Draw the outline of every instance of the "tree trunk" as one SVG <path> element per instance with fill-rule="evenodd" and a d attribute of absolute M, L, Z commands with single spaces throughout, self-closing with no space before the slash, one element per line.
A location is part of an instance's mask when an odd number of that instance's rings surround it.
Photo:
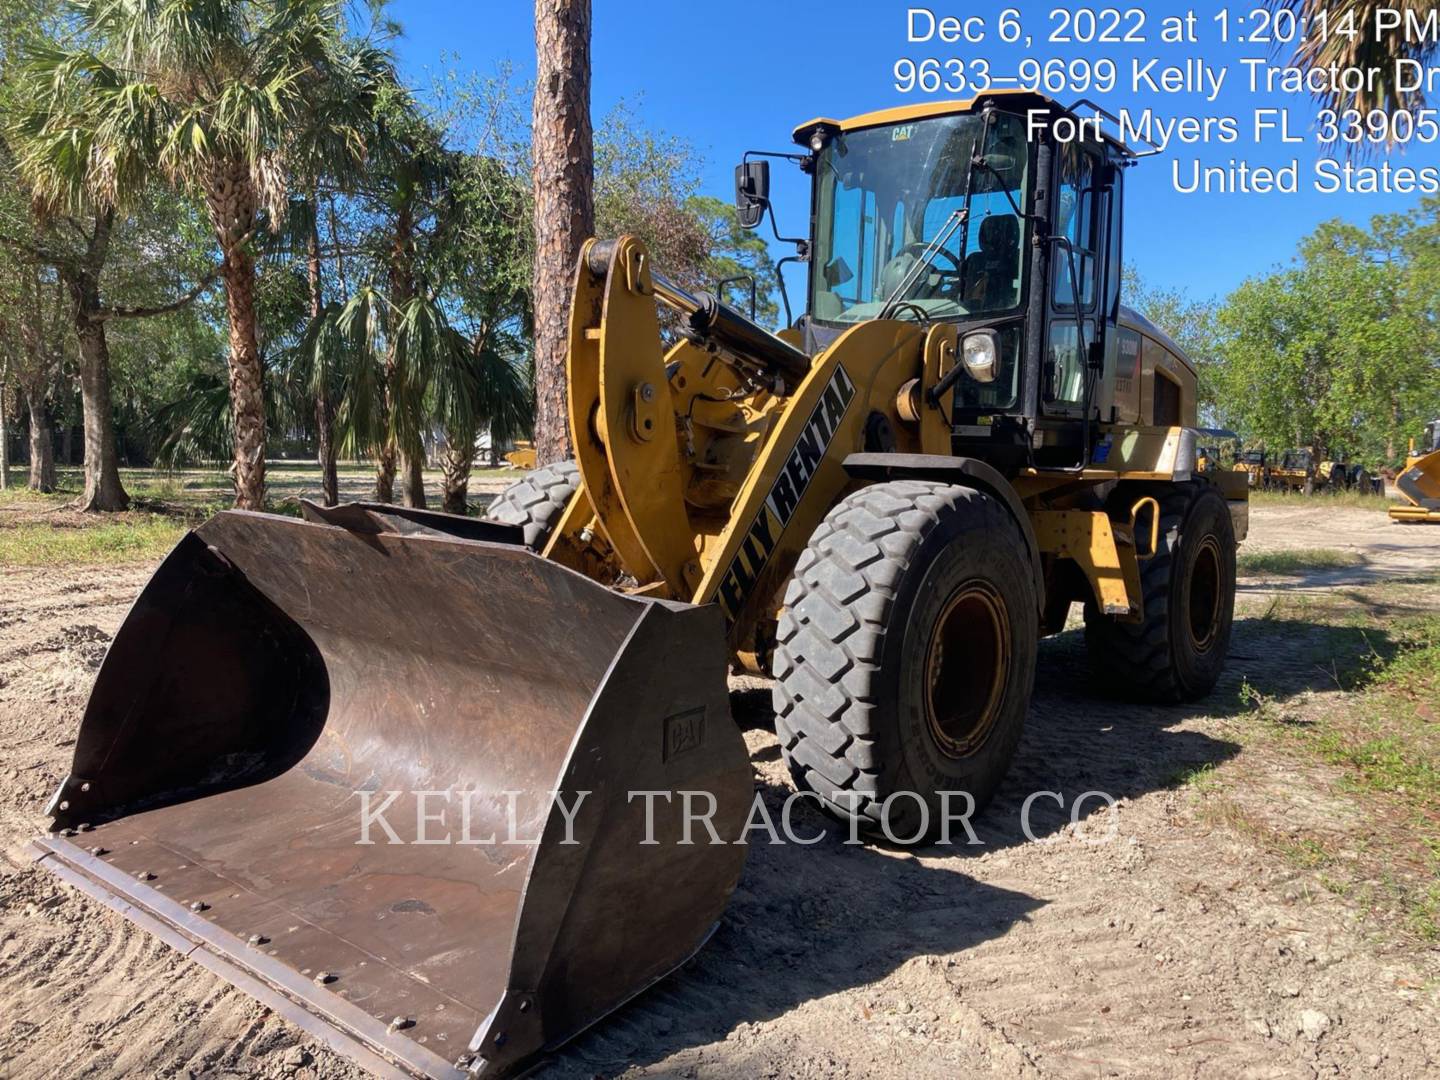
<path fill-rule="evenodd" d="M 31 490 L 42 493 L 53 493 L 57 486 L 53 441 L 53 427 L 48 404 L 40 394 L 31 394 L 26 396 L 30 415 L 29 424 L 29 441 L 30 459 L 29 486 Z"/>
<path fill-rule="evenodd" d="M 322 472 L 322 505 L 332 507 L 339 503 L 337 462 L 333 436 L 334 411 L 327 390 L 322 388 L 317 395 L 315 405 L 317 432 L 317 458 Z"/>
<path fill-rule="evenodd" d="M 79 377 L 82 398 L 85 486 L 78 508 L 84 511 L 116 512 L 127 509 L 130 501 L 118 474 L 118 450 L 114 430 L 109 351 L 104 323 L 98 317 L 101 308 L 100 277 L 108 252 L 115 212 L 111 210 L 95 214 L 83 261 L 60 272 L 71 301 L 71 314 L 79 350 Z"/>
<path fill-rule="evenodd" d="M 534 304 L 536 404 L 535 443 L 540 465 L 573 457 L 569 435 L 565 367 L 572 282 L 581 245 L 593 235 L 593 139 L 590 112 L 590 77 L 591 0 L 535 0 L 537 75 L 532 118 L 533 179 L 535 226 Z"/>
<path fill-rule="evenodd" d="M 85 488 L 79 506 L 80 510 L 114 512 L 128 509 L 129 497 L 122 484 L 118 471 L 117 446 L 113 423 L 113 411 L 108 346 L 103 322 L 91 322 L 77 311 L 76 324 L 80 358 L 79 370 L 84 420 L 84 458 Z"/>
<path fill-rule="evenodd" d="M 446 449 L 441 457 L 443 500 L 443 511 L 455 514 L 465 514 L 468 509 L 468 484 L 475 456 L 473 434 L 468 439 L 462 434 L 448 433 Z"/>
<path fill-rule="evenodd" d="M 334 408 L 330 398 L 330 373 L 328 368 L 316 374 L 315 420 L 317 432 L 317 458 L 322 474 L 322 503 L 326 506 L 338 505 L 338 474 L 333 435 Z M 310 295 L 311 319 L 318 319 L 323 311 L 323 286 L 318 225 L 318 203 L 312 194 L 308 201 L 310 212 L 307 246 L 307 271 Z"/>
<path fill-rule="evenodd" d="M 225 253 L 224 276 L 229 326 L 229 385 L 234 427 L 234 480 L 236 491 L 235 507 L 242 509 L 263 510 L 265 495 L 265 461 L 266 423 L 263 393 L 263 374 L 255 325 L 254 262 L 248 253 L 237 248 Z"/>
<path fill-rule="evenodd" d="M 424 451 L 418 454 L 401 453 L 401 459 L 405 474 L 404 492 L 405 506 L 425 509 L 426 501 L 423 480 Z"/>
<path fill-rule="evenodd" d="M 257 197 L 248 171 L 242 162 L 234 161 L 217 165 L 208 178 L 206 197 L 223 256 L 222 276 L 225 285 L 229 335 L 229 385 L 233 424 L 235 504 L 238 509 L 260 510 L 264 509 L 266 420 L 263 391 L 263 370 L 258 343 L 255 300 L 255 264 L 247 246 L 255 223 Z"/>
<path fill-rule="evenodd" d="M 393 444 L 387 443 L 378 450 L 376 456 L 376 482 L 375 495 L 376 501 L 383 503 L 394 503 L 394 484 L 397 468 L 397 453 Z"/>
<path fill-rule="evenodd" d="M 381 472 L 388 470 L 389 500 L 393 497 L 393 482 L 397 461 L 403 474 L 403 492 L 406 506 L 424 508 L 425 502 L 421 470 L 423 463 L 423 447 L 414 455 L 404 450 L 390 432 L 408 426 L 397 422 L 396 412 L 403 405 L 399 382 L 404 363 L 405 341 L 397 325 L 416 293 L 414 269 L 414 207 L 407 198 L 397 209 L 389 259 L 390 302 L 393 309 L 389 346 L 385 361 L 385 384 L 382 416 L 385 420 L 386 443 L 381 452 L 379 466 Z M 418 427 L 418 418 L 401 418 L 415 420 Z M 381 484 L 377 477 L 377 492 Z"/>
<path fill-rule="evenodd" d="M 0 491 L 6 490 L 9 485 L 9 450 L 8 407 L 7 392 L 4 385 L 0 383 Z"/>

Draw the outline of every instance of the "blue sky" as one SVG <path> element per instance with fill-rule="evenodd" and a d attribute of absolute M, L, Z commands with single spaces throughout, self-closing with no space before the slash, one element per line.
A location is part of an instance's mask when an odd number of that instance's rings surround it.
<path fill-rule="evenodd" d="M 1033 47 L 1000 43 L 993 20 L 1002 5 L 928 4 L 937 16 L 986 14 L 990 40 L 980 45 L 906 42 L 907 9 L 918 4 L 880 0 L 780 0 L 758 4 L 705 3 L 692 0 L 594 0 L 593 113 L 598 120 L 620 99 L 636 103 L 647 125 L 686 136 L 706 158 L 701 174 L 706 192 L 730 198 L 734 165 L 746 148 L 788 150 L 794 125 L 817 115 L 842 117 L 875 109 L 957 95 L 896 92 L 892 65 L 901 57 L 985 57 L 996 74 L 1014 74 L 1023 57 L 1110 57 L 1127 73 L 1132 56 L 1174 65 L 1193 57 L 1230 68 L 1227 85 L 1212 104 L 1200 96 L 1134 94 L 1124 77 L 1118 90 L 1098 99 L 1109 109 L 1153 107 L 1163 117 L 1237 115 L 1244 133 L 1241 144 L 1182 148 L 1143 162 L 1127 176 L 1126 260 L 1150 283 L 1205 295 L 1224 294 L 1246 278 L 1291 259 L 1297 241 L 1320 222 L 1337 216 L 1356 221 L 1415 205 L 1419 196 L 1315 193 L 1305 180 L 1317 153 L 1312 138 L 1300 147 L 1255 147 L 1249 138 L 1249 115 L 1257 105 L 1288 105 L 1296 132 L 1309 134 L 1315 108 L 1302 97 L 1251 95 L 1238 59 L 1273 56 L 1269 45 L 1217 43 L 1216 3 L 1146 5 L 1148 44 L 1072 46 L 1045 43 L 1053 3 L 1016 2 Z M 524 80 L 534 75 L 533 4 L 528 0 L 395 0 L 391 9 L 406 31 L 398 49 L 405 70 L 417 82 L 448 53 L 458 57 L 459 67 L 489 73 L 508 60 Z M 1300 194 L 1179 194 L 1172 189 L 1171 159 L 1193 156 L 1217 165 L 1239 156 L 1257 164 L 1277 164 L 1298 155 L 1302 181 Z M 803 234 L 808 204 L 807 178 L 779 164 L 771 179 L 782 232 Z M 1201 44 L 1160 44 L 1160 19 L 1195 8 Z M 1440 149 L 1432 145 L 1393 157 L 1395 165 L 1440 165 Z M 1260 4 L 1233 4 L 1238 13 Z"/>

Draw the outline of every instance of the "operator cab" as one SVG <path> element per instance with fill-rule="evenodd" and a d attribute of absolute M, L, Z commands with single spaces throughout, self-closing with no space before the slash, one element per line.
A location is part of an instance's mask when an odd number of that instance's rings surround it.
<path fill-rule="evenodd" d="M 954 453 L 982 457 L 996 465 L 1076 468 L 1089 462 L 1103 422 L 1174 424 L 1193 419 L 1193 367 L 1166 337 L 1120 304 L 1123 169 L 1141 156 L 1090 122 L 1072 125 L 1087 137 L 1067 142 L 1054 136 L 1054 120 L 1076 114 L 1039 94 L 1002 90 L 973 99 L 883 110 L 846 120 L 816 119 L 799 126 L 793 136 L 810 154 L 796 159 L 812 176 L 811 238 L 797 245 L 810 270 L 806 312 L 797 323 L 806 353 L 817 354 L 858 323 L 879 319 L 957 324 L 961 332 L 960 371 L 946 384 L 943 405 L 952 422 Z M 757 224 L 768 205 L 768 169 L 748 157 L 737 173 L 737 203 L 746 224 Z M 1141 337 L 1158 346 L 1143 372 L 1161 371 L 1142 399 L 1152 407 L 1141 416 Z M 1124 396 L 1133 389 L 1137 408 L 1127 416 Z M 1169 391 L 1191 386 L 1188 400 Z"/>
<path fill-rule="evenodd" d="M 1295 472 L 1311 472 L 1314 468 L 1313 453 L 1307 449 L 1294 449 L 1283 454 L 1279 469 Z"/>

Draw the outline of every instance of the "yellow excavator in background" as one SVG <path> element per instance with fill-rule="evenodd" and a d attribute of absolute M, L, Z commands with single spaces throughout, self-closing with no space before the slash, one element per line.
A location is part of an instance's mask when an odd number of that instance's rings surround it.
<path fill-rule="evenodd" d="M 1412 439 L 1404 471 L 1396 478 L 1395 487 L 1409 505 L 1391 507 L 1388 512 L 1393 521 L 1405 523 L 1440 523 L 1440 419 L 1427 424 L 1419 446 Z"/>
<path fill-rule="evenodd" d="M 955 793 L 982 807 L 1003 780 L 1028 711 L 1040 637 L 1060 632 L 1076 603 L 1097 685 L 1116 694 L 1169 703 L 1207 695 L 1226 662 L 1234 612 L 1236 548 L 1249 522 L 1245 473 L 1197 467 L 1196 367 L 1164 333 L 1121 303 L 1122 208 L 1125 173 L 1140 155 L 1107 134 L 1064 142 L 1050 128 L 1078 114 L 1034 93 L 997 93 L 799 125 L 796 154 L 748 155 L 737 171 L 737 211 L 748 228 L 770 215 L 769 160 L 789 160 L 812 185 L 808 302 L 795 325 L 775 335 L 717 297 L 676 287 L 635 237 L 585 244 L 576 267 L 567 370 L 573 462 L 541 464 L 495 501 L 486 521 L 378 504 L 304 508 L 304 520 L 232 510 L 182 539 L 134 604 L 101 669 L 38 856 L 45 865 L 381 1075 L 492 1076 L 519 1071 L 684 962 L 713 930 L 743 869 L 755 785 L 745 745 L 729 714 L 726 669 L 772 676 L 779 747 L 798 789 L 855 830 L 917 844 L 938 836 Z M 660 312 L 677 317 L 681 336 L 667 346 Z"/>

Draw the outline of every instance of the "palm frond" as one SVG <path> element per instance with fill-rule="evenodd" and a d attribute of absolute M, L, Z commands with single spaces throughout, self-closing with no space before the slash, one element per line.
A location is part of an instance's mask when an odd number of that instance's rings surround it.
<path fill-rule="evenodd" d="M 1376 110 L 1389 114 L 1404 110 L 1418 110 L 1426 106 L 1425 94 L 1402 83 L 1400 60 L 1416 61 L 1422 69 L 1431 66 L 1440 52 L 1440 43 L 1432 35 L 1407 33 L 1407 19 L 1413 19 L 1413 25 L 1424 27 L 1433 14 L 1434 0 L 1270 0 L 1271 9 L 1292 11 L 1311 29 L 1295 49 L 1294 61 L 1308 68 L 1358 69 L 1372 73 L 1357 89 L 1320 92 L 1316 98 L 1335 111 L 1357 110 L 1363 117 Z M 1397 28 L 1381 33 L 1376 16 L 1386 10 L 1398 17 Z"/>

